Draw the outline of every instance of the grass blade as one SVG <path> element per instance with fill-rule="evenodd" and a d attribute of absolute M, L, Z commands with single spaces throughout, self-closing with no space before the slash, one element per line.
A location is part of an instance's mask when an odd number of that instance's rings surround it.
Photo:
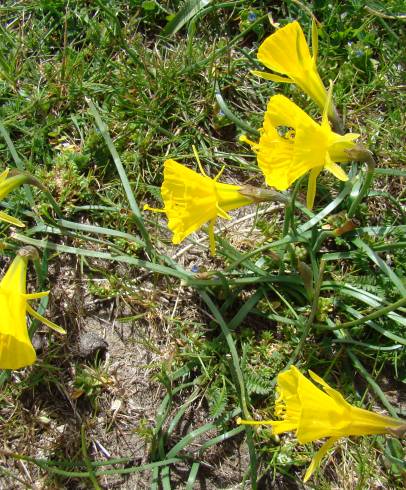
<path fill-rule="evenodd" d="M 351 349 L 347 349 L 347 353 L 351 360 L 355 368 L 365 379 L 371 387 L 374 392 L 380 399 L 382 403 L 387 409 L 390 414 L 394 417 L 397 417 L 397 412 L 391 404 L 381 389 L 374 379 L 368 372 L 359 360 L 357 356 L 353 353 Z"/>
<path fill-rule="evenodd" d="M 175 15 L 166 25 L 161 34 L 168 37 L 173 36 L 177 32 L 199 12 L 203 9 L 210 4 L 211 0 L 187 0 L 181 8 Z"/>
<path fill-rule="evenodd" d="M 221 110 L 227 118 L 235 124 L 239 128 L 253 135 L 257 138 L 259 138 L 259 131 L 253 128 L 247 123 L 234 114 L 229 108 L 221 94 L 220 89 L 216 82 L 215 96 L 218 104 Z"/>
<path fill-rule="evenodd" d="M 14 161 L 17 168 L 20 172 L 25 172 L 25 166 L 23 162 L 19 156 L 9 135 L 9 134 L 4 125 L 0 121 L 0 133 L 3 137 Z M 34 204 L 34 199 L 30 187 L 26 184 L 24 184 L 24 190 L 26 195 L 27 201 L 31 204 L 32 208 Z"/>
<path fill-rule="evenodd" d="M 118 255 L 116 256 L 106 252 L 100 252 L 95 250 L 91 250 L 68 246 L 55 244 L 46 240 L 38 240 L 15 233 L 13 236 L 14 239 L 21 242 L 33 245 L 39 248 L 44 249 L 54 250 L 59 252 L 63 252 L 81 256 L 99 258 L 111 261 L 123 262 L 161 274 L 176 277 L 187 281 L 191 275 L 186 272 L 173 269 L 169 267 L 139 259 L 125 255 Z"/>
<path fill-rule="evenodd" d="M 90 98 L 86 98 L 91 113 L 95 119 L 96 124 L 102 135 L 115 163 L 118 172 L 128 200 L 131 209 L 134 215 L 134 219 L 146 245 L 146 249 L 149 254 L 152 250 L 152 245 L 150 241 L 149 234 L 144 225 L 143 218 L 140 211 L 121 160 L 111 138 L 106 125 L 102 120 L 100 115 L 95 105 Z"/>
<path fill-rule="evenodd" d="M 393 271 L 384 260 L 379 257 L 368 245 L 359 238 L 352 240 L 352 241 L 356 247 L 365 252 L 368 257 L 380 268 L 383 273 L 387 275 L 394 285 L 399 291 L 403 297 L 406 297 L 406 288 L 403 283 L 400 279 Z"/>
<path fill-rule="evenodd" d="M 185 490 L 193 490 L 194 488 L 194 484 L 200 467 L 200 463 L 198 462 L 194 462 L 192 465 L 191 471 L 190 471 L 188 479 L 186 485 Z"/>

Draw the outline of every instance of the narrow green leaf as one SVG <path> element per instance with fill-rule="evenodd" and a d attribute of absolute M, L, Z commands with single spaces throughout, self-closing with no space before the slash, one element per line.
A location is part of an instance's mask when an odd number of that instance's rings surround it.
<path fill-rule="evenodd" d="M 101 258 L 106 260 L 127 263 L 142 268 L 144 268 L 152 272 L 156 272 L 160 274 L 176 277 L 187 281 L 190 276 L 186 271 L 182 272 L 165 266 L 131 257 L 126 255 L 115 255 L 105 252 L 101 252 L 94 250 L 83 249 L 79 248 L 56 244 L 46 240 L 38 240 L 15 233 L 13 236 L 14 239 L 21 242 L 33 245 L 39 248 L 53 250 L 60 252 L 70 253 L 81 256 Z"/>
<path fill-rule="evenodd" d="M 375 174 L 387 175 L 396 176 L 406 177 L 406 170 L 404 170 L 396 168 L 376 168 L 375 170 Z"/>
<path fill-rule="evenodd" d="M 140 246 L 145 244 L 138 238 L 132 235 L 131 234 L 108 228 L 101 227 L 89 224 L 77 223 L 61 219 L 62 220 L 57 220 L 57 224 L 62 228 L 66 228 L 78 231 L 82 231 L 104 235 L 117 237 L 125 239 L 131 242 L 137 243 Z"/>
<path fill-rule="evenodd" d="M 204 450 L 205 450 L 217 444 L 224 442 L 224 441 L 233 437 L 244 431 L 244 427 L 240 425 L 227 432 L 226 432 L 207 441 L 200 447 L 199 454 L 202 454 Z M 236 417 L 238 414 L 239 416 L 240 410 L 236 411 L 238 412 L 234 411 Z"/>
<path fill-rule="evenodd" d="M 373 350 L 380 351 L 391 351 L 396 350 L 403 347 L 401 344 L 397 344 L 390 346 L 382 346 L 374 345 L 363 342 L 358 341 L 351 339 L 347 339 L 343 338 L 345 339 L 333 339 L 332 342 L 335 343 L 341 343 L 353 345 Z"/>
<path fill-rule="evenodd" d="M 298 227 L 297 232 L 299 235 L 308 230 L 309 230 L 327 216 L 342 203 L 346 196 L 351 192 L 352 188 L 352 181 L 347 181 L 344 186 L 342 190 L 336 198 L 327 205 L 327 206 L 308 221 L 302 225 Z"/>
<path fill-rule="evenodd" d="M 194 485 L 198 472 L 201 463 L 195 461 L 192 465 L 188 478 L 186 485 L 185 490 L 192 490 L 196 487 Z"/>
<path fill-rule="evenodd" d="M 234 114 L 228 106 L 223 97 L 220 91 L 218 84 L 216 82 L 215 96 L 218 104 L 220 108 L 226 117 L 231 121 L 239 128 L 246 132 L 247 132 L 253 135 L 257 138 L 259 138 L 259 131 L 251 126 L 247 123 Z"/>
<path fill-rule="evenodd" d="M 391 404 L 375 380 L 369 373 L 365 368 L 351 349 L 347 349 L 347 353 L 351 360 L 355 368 L 365 379 L 371 387 L 382 403 L 393 417 L 397 417 L 397 413 L 395 409 Z"/>
<path fill-rule="evenodd" d="M 3 137 L 10 152 L 16 166 L 19 171 L 23 172 L 26 170 L 23 162 L 19 156 L 11 139 L 8 132 L 0 120 L 0 133 Z M 32 208 L 34 205 L 34 200 L 33 195 L 30 188 L 28 184 L 24 184 L 24 189 L 26 196 L 27 200 L 31 205 Z"/>
<path fill-rule="evenodd" d="M 86 98 L 91 113 L 95 119 L 96 124 L 100 131 L 111 154 L 121 180 L 123 186 L 131 209 L 134 215 L 134 219 L 146 245 L 147 251 L 152 252 L 152 245 L 150 241 L 149 234 L 144 225 L 143 219 L 124 168 L 120 158 L 111 138 L 106 125 L 102 120 L 100 115 L 94 103 L 90 98 Z"/>
<path fill-rule="evenodd" d="M 162 36 L 173 36 L 177 32 L 199 12 L 203 9 L 210 4 L 211 0 L 186 0 L 182 7 L 180 9 L 175 15 L 166 25 L 162 32 Z"/>
<path fill-rule="evenodd" d="M 233 330 L 239 326 L 243 322 L 246 317 L 264 295 L 264 291 L 260 288 L 256 293 L 251 296 L 243 305 L 229 323 L 228 325 L 231 330 Z"/>
<path fill-rule="evenodd" d="M 364 323 L 376 331 L 380 333 L 384 336 L 390 339 L 403 345 L 406 345 L 406 339 L 395 334 L 379 325 L 371 320 L 369 320 Z M 362 314 L 353 308 L 348 306 L 344 309 L 357 319 L 365 318 Z"/>
<path fill-rule="evenodd" d="M 398 289 L 400 294 L 404 297 L 406 297 L 406 288 L 402 281 L 393 271 L 386 262 L 382 259 L 364 242 L 359 238 L 352 240 L 352 241 L 357 248 L 364 251 L 371 260 L 380 268 L 383 273 L 387 275 L 392 282 L 394 286 Z"/>

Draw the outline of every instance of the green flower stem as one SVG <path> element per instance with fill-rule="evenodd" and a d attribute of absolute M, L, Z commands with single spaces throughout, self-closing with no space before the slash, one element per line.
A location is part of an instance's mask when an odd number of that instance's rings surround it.
<path fill-rule="evenodd" d="M 373 377 L 369 373 L 365 368 L 358 358 L 350 348 L 347 349 L 347 354 L 350 358 L 356 370 L 364 377 L 375 393 L 380 399 L 382 403 L 388 411 L 392 417 L 399 418 L 397 413 L 395 409 L 391 404 Z"/>
<path fill-rule="evenodd" d="M 54 210 L 56 215 L 60 219 L 64 219 L 62 211 L 50 192 L 41 181 L 32 175 L 24 171 L 16 170 L 12 170 L 9 175 L 21 175 L 26 177 L 26 183 L 36 187 L 42 191 Z"/>
<path fill-rule="evenodd" d="M 367 193 L 371 185 L 373 178 L 376 164 L 371 152 L 365 148 L 360 146 L 348 152 L 354 156 L 357 161 L 365 161 L 368 167 L 364 182 L 357 196 L 351 205 L 347 215 L 349 219 L 353 217 L 356 213 L 361 202 Z"/>
<path fill-rule="evenodd" d="M 314 245 L 312 250 L 315 255 L 318 252 L 322 245 L 325 240 L 326 239 L 330 237 L 336 236 L 336 234 L 332 231 L 321 231 Z"/>
<path fill-rule="evenodd" d="M 21 172 L 25 172 L 25 166 L 23 162 L 20 158 L 10 137 L 8 132 L 0 120 L 0 134 L 4 139 L 17 168 Z M 26 196 L 27 201 L 33 206 L 34 205 L 34 201 L 32 193 L 30 189 L 27 185 L 24 185 L 24 189 Z"/>
<path fill-rule="evenodd" d="M 340 324 L 336 325 L 333 327 L 325 327 L 327 326 L 321 327 L 325 330 L 329 330 L 330 331 L 334 330 L 345 329 L 357 326 L 385 315 L 390 312 L 393 311 L 406 304 L 406 297 L 404 297 L 399 300 L 385 307 L 377 310 L 370 314 L 358 319 Z"/>
<path fill-rule="evenodd" d="M 285 238 L 288 236 L 290 226 L 292 229 L 292 235 L 294 236 L 296 233 L 296 229 L 294 221 L 294 214 L 295 210 L 296 198 L 302 182 L 303 178 L 300 178 L 297 182 L 291 195 L 290 200 L 286 203 L 285 210 L 285 214 L 282 233 L 282 237 Z M 283 250 L 288 250 L 290 258 L 292 265 L 292 267 L 296 267 L 297 259 L 295 254 L 294 249 L 289 242 Z M 279 274 L 282 274 L 284 267 L 283 260 L 281 260 L 279 270 Z"/>
<path fill-rule="evenodd" d="M 202 290 L 199 290 L 199 293 L 211 311 L 216 320 L 220 326 L 229 348 L 230 353 L 232 358 L 234 368 L 238 383 L 241 401 L 241 407 L 244 414 L 244 417 L 248 416 L 249 418 L 249 413 L 246 400 L 246 393 L 244 381 L 243 376 L 239 362 L 239 357 L 237 351 L 231 332 L 216 306 L 206 292 Z"/>
<path fill-rule="evenodd" d="M 238 353 L 230 330 L 227 324 L 224 320 L 220 312 L 206 292 L 200 288 L 198 292 L 209 308 L 214 317 L 218 323 L 226 340 L 231 356 L 234 370 L 231 371 L 234 372 L 239 390 L 239 397 L 244 418 L 249 419 L 251 418 L 247 405 L 246 390 L 242 371 L 240 366 Z M 246 429 L 247 443 L 249 451 L 251 465 L 251 489 L 256 490 L 257 472 L 257 460 L 253 440 L 253 432 L 251 427 L 247 425 Z"/>
<path fill-rule="evenodd" d="M 42 459 L 37 459 L 27 456 L 2 449 L 0 450 L 0 454 L 14 459 L 28 462 L 34 464 L 44 470 L 64 477 L 75 478 L 90 478 L 90 473 L 81 471 L 68 471 L 55 466 L 55 462 Z M 183 460 L 179 458 L 172 458 L 162 461 L 158 461 L 144 465 L 101 470 L 94 472 L 94 476 L 101 476 L 127 474 L 136 473 L 153 469 L 157 467 L 160 467 L 178 463 Z M 123 460 L 128 458 L 117 458 L 102 462 L 102 465 L 98 464 L 98 462 L 91 462 L 92 466 L 112 465 L 124 462 Z"/>
<path fill-rule="evenodd" d="M 216 100 L 221 110 L 223 111 L 224 115 L 238 127 L 244 131 L 248 132 L 257 138 L 259 138 L 260 134 L 258 130 L 252 127 L 247 123 L 234 114 L 229 108 L 224 99 L 221 93 L 218 83 L 216 81 L 215 88 L 215 94 Z"/>
<path fill-rule="evenodd" d="M 110 152 L 114 162 L 126 195 L 130 207 L 133 214 L 133 218 L 142 237 L 145 244 L 145 249 L 148 256 L 152 256 L 154 252 L 148 231 L 145 226 L 143 218 L 137 203 L 131 186 L 124 167 L 117 151 L 114 145 L 107 126 L 103 121 L 96 106 L 91 99 L 86 97 L 85 99 L 89 106 L 90 112 L 94 118 L 97 126 Z"/>
<path fill-rule="evenodd" d="M 284 369 L 284 371 L 294 364 L 299 354 L 303 348 L 312 326 L 318 310 L 320 292 L 324 274 L 325 262 L 322 258 L 320 263 L 318 276 L 316 282 L 313 299 L 311 311 L 310 315 L 304 327 L 303 333 L 297 346 L 293 354 Z"/>

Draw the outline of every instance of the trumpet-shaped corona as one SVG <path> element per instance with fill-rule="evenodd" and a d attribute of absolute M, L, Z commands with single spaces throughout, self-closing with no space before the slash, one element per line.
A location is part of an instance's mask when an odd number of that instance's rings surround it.
<path fill-rule="evenodd" d="M 27 254 L 27 249 L 23 248 L 11 263 L 6 273 L 0 282 L 0 369 L 18 369 L 33 364 L 36 359 L 36 354 L 29 337 L 27 327 L 26 314 L 28 313 L 51 328 L 61 333 L 66 332 L 60 327 L 36 312 L 27 301 L 47 296 L 49 291 L 27 294 L 26 289 L 26 282 L 27 264 L 31 250 Z"/>
<path fill-rule="evenodd" d="M 297 20 L 277 30 L 264 41 L 259 47 L 257 56 L 259 61 L 269 69 L 285 76 L 276 75 L 268 72 L 255 71 L 251 72 L 262 77 L 276 82 L 289 83 L 294 83 L 299 87 L 323 109 L 327 98 L 327 92 L 321 79 L 316 66 L 318 46 L 317 26 L 313 19 L 312 30 L 312 56 L 311 54 L 301 27 Z"/>
<path fill-rule="evenodd" d="M 309 370 L 310 377 L 324 389 L 319 388 L 302 374 L 296 367 L 291 365 L 290 369 L 278 375 L 277 386 L 278 397 L 275 406 L 275 414 L 284 420 L 277 421 L 271 420 L 258 421 L 238 419 L 236 423 L 254 425 L 271 425 L 274 435 L 295 430 L 298 441 L 303 444 L 327 437 L 329 438 L 315 455 L 304 477 L 304 481 L 308 480 L 327 452 L 340 437 L 370 435 L 387 433 L 394 429 L 398 429 L 404 425 L 403 421 L 376 413 L 350 405 L 339 392 L 328 385 L 324 380 Z"/>
<path fill-rule="evenodd" d="M 231 219 L 227 212 L 252 203 L 255 200 L 240 194 L 241 186 L 216 182 L 219 175 L 214 179 L 205 175 L 201 166 L 202 175 L 180 164 L 173 159 L 164 161 L 164 180 L 161 188 L 161 192 L 165 207 L 161 210 L 144 206 L 148 210 L 165 212 L 168 219 L 168 227 L 173 233 L 172 243 L 178 244 L 204 224 L 209 222 L 210 251 L 214 256 L 215 250 L 214 232 L 213 228 L 215 220 L 219 217 Z"/>
<path fill-rule="evenodd" d="M 332 89 L 330 89 L 323 115 L 321 126 L 294 103 L 281 94 L 271 97 L 265 114 L 263 127 L 260 131 L 260 139 L 258 143 L 248 140 L 244 135 L 240 140 L 249 143 L 257 155 L 258 164 L 265 177 L 267 184 L 279 190 L 285 190 L 296 180 L 310 171 L 308 186 L 307 199 L 307 205 L 310 210 L 313 206 L 316 190 L 316 178 L 324 168 L 329 171 L 340 180 L 345 181 L 349 179 L 338 163 L 350 162 L 351 158 L 348 151 L 355 147 L 355 139 L 360 135 L 351 133 L 340 135 L 332 131 L 327 115 L 330 102 Z"/>
<path fill-rule="evenodd" d="M 28 176 L 24 174 L 19 174 L 8 178 L 9 170 L 8 168 L 0 174 L 0 199 L 5 198 L 11 191 L 20 186 L 29 180 Z M 0 211 L 0 221 L 4 221 L 15 226 L 22 227 L 26 226 L 21 221 L 16 218 L 10 216 L 4 212 Z"/>

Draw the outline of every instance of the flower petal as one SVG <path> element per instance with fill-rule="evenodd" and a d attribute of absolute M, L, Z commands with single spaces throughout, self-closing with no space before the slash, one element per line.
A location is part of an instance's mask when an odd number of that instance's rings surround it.
<path fill-rule="evenodd" d="M 290 75 L 295 74 L 303 69 L 303 65 L 310 65 L 312 61 L 307 43 L 299 23 L 295 21 L 277 30 L 262 43 L 258 50 L 258 60 L 268 68 L 279 73 Z"/>
<path fill-rule="evenodd" d="M 0 369 L 19 369 L 33 364 L 36 359 L 36 353 L 31 343 L 26 326 L 25 312 L 16 319 L 19 323 L 13 323 L 13 331 L 8 333 L 3 331 L 4 323 L 9 321 L 12 319 L 3 317 L 5 313 L 3 309 L 2 314 L 3 315 L 0 336 Z M 7 317 L 7 311 L 5 316 Z"/>
<path fill-rule="evenodd" d="M 10 170 L 11 169 L 7 168 L 0 174 L 0 184 L 6 179 Z"/>
<path fill-rule="evenodd" d="M 164 180 L 161 190 L 162 197 L 164 201 L 164 211 L 168 218 L 168 227 L 173 233 L 172 243 L 178 244 L 190 234 L 199 229 L 202 225 L 215 219 L 219 216 L 229 219 L 227 211 L 251 204 L 253 200 L 239 193 L 241 186 L 221 183 L 205 175 L 200 174 L 180 164 L 174 160 L 166 160 L 164 164 Z"/>
<path fill-rule="evenodd" d="M 331 161 L 328 161 L 325 165 L 326 170 L 327 170 L 333 174 L 336 178 L 342 181 L 348 181 L 349 178 L 345 172 L 340 166 L 333 162 L 329 159 Z"/>
<path fill-rule="evenodd" d="M 306 205 L 309 210 L 313 209 L 314 202 L 317 186 L 317 178 L 321 171 L 323 167 L 316 167 L 310 171 L 308 182 Z"/>
<path fill-rule="evenodd" d="M 25 227 L 25 224 L 16 218 L 9 215 L 1 211 L 0 212 L 0 221 L 3 221 L 18 227 Z"/>
<path fill-rule="evenodd" d="M 26 308 L 27 308 L 27 312 L 42 323 L 44 324 L 53 330 L 61 334 L 66 334 L 66 332 L 64 329 L 53 322 L 46 318 L 41 315 L 36 311 L 27 303 Z"/>
<path fill-rule="evenodd" d="M 332 447 L 339 438 L 337 437 L 332 437 L 327 440 L 317 452 L 314 456 L 307 470 L 303 480 L 305 484 L 306 483 L 320 464 L 322 459 L 330 448 Z"/>
<path fill-rule="evenodd" d="M 279 94 L 270 98 L 265 116 L 264 127 L 268 123 L 275 127 L 284 126 L 291 128 L 296 129 L 299 124 L 306 123 L 309 125 L 317 125 L 308 115 L 293 102 L 285 96 Z"/>
<path fill-rule="evenodd" d="M 254 70 L 250 70 L 252 74 L 262 78 L 265 79 L 280 83 L 294 83 L 294 80 L 288 77 L 284 77 L 277 75 L 271 73 Z"/>

